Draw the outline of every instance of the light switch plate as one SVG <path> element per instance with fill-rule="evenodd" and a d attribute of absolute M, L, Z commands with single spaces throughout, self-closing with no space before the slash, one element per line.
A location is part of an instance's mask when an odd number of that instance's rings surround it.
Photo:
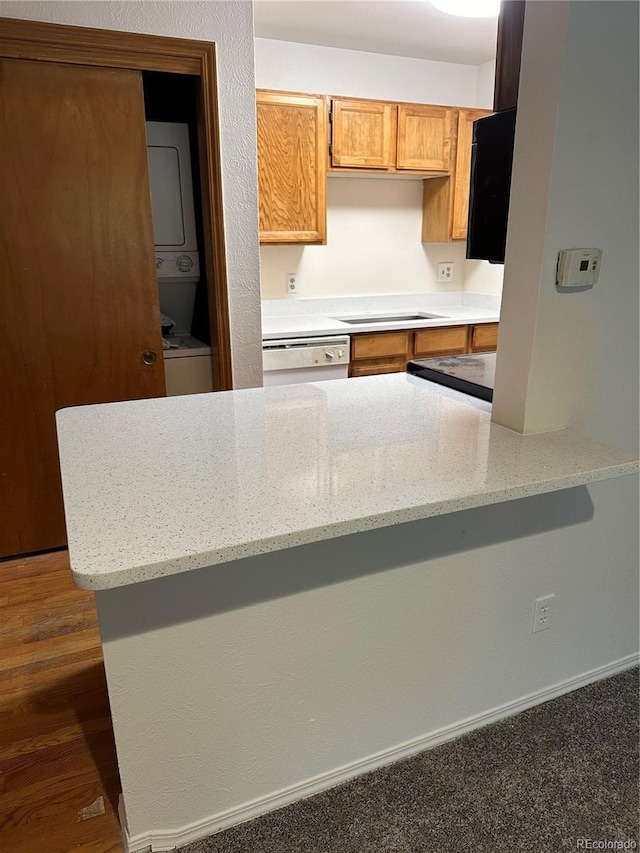
<path fill-rule="evenodd" d="M 602 250 L 595 248 L 580 248 L 560 251 L 558 258 L 556 280 L 557 288 L 563 290 L 582 289 L 591 288 L 597 283 L 602 256 Z"/>

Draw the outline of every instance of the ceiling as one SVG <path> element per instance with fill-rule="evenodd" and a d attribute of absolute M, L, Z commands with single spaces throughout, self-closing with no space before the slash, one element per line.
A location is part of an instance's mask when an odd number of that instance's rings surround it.
<path fill-rule="evenodd" d="M 254 0 L 255 37 L 448 62 L 478 65 L 495 58 L 497 25 L 497 18 L 465 18 L 449 15 L 439 11 L 427 0 Z"/>

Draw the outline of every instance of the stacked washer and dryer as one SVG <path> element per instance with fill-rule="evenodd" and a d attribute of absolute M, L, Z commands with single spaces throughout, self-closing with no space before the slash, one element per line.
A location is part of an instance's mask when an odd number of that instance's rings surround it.
<path fill-rule="evenodd" d="M 163 337 L 165 375 L 168 396 L 213 391 L 211 347 L 191 335 L 196 296 L 200 275 L 188 125 L 178 122 L 146 122 L 147 134 L 147 147 L 151 193 L 156 265 Z"/>

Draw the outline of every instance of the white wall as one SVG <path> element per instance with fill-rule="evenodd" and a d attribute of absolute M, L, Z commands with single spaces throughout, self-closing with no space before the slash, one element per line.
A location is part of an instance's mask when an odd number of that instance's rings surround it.
<path fill-rule="evenodd" d="M 495 420 L 521 431 L 536 432 L 571 425 L 600 439 L 633 449 L 638 437 L 638 4 L 622 2 L 534 3 L 527 6 L 502 313 L 503 317 L 494 408 Z M 568 294 L 555 291 L 556 254 L 563 248 L 591 246 L 604 249 L 600 280 L 593 290 Z"/>
<path fill-rule="evenodd" d="M 109 687 L 130 836 L 140 851 L 154 834 L 158 849 L 166 849 L 236 823 L 472 728 L 632 664 L 638 647 L 637 482 L 631 477 L 369 532 L 96 594 L 107 673 L 117 673 Z M 551 593 L 556 595 L 552 629 L 534 635 L 530 632 L 534 598 Z M 150 711 L 155 723 L 140 730 Z M 285 419 L 276 429 L 290 428 Z"/>
<path fill-rule="evenodd" d="M 257 230 L 257 185 L 252 4 L 246 0 L 211 0 L 207 3 L 172 0 L 168 2 L 141 2 L 137 0 L 110 0 L 106 2 L 66 2 L 34 0 L 4 0 L 1 8 L 2 16 L 57 23 L 161 35 L 216 42 L 221 131 L 222 169 L 234 388 L 262 385 L 260 327 L 259 264 Z"/>
<path fill-rule="evenodd" d="M 300 297 L 428 292 L 450 289 L 500 294 L 503 269 L 484 262 L 466 262 L 464 244 L 422 244 L 422 180 L 329 177 L 327 181 L 327 246 L 264 246 L 260 249 L 262 298 L 269 299 L 287 298 L 285 275 L 290 272 L 297 272 Z M 490 87 L 492 99 L 493 79 L 483 65 L 480 91 L 477 67 L 256 38 L 256 85 L 261 88 L 427 103 L 476 106 L 479 98 L 487 100 L 486 87 Z M 456 265 L 454 282 L 444 286 L 437 282 L 437 263 L 452 260 Z"/>
<path fill-rule="evenodd" d="M 441 290 L 461 290 L 464 286 L 464 244 L 421 244 L 422 212 L 422 182 L 355 177 L 329 177 L 327 181 L 327 197 L 328 213 L 326 246 L 262 246 L 260 251 L 262 299 L 286 298 L 285 276 L 292 271 L 298 274 L 299 297 L 316 297 L 427 292 Z M 437 284 L 437 263 L 454 260 L 454 280 L 448 285 Z"/>
<path fill-rule="evenodd" d="M 255 42 L 256 84 L 258 88 L 288 89 L 302 92 L 450 105 L 476 106 L 477 67 L 468 65 L 438 62 L 328 47 L 257 38 Z"/>
<path fill-rule="evenodd" d="M 463 263 L 464 277 L 464 290 L 471 292 L 487 293 L 501 295 L 503 290 L 503 286 L 504 266 L 500 264 L 492 264 L 486 261 L 474 261 L 466 260 Z M 464 244 L 462 244 L 462 254 L 464 258 Z"/>
<path fill-rule="evenodd" d="M 496 63 L 494 59 L 477 67 L 476 100 L 476 105 L 478 108 L 493 109 L 493 101 Z"/>

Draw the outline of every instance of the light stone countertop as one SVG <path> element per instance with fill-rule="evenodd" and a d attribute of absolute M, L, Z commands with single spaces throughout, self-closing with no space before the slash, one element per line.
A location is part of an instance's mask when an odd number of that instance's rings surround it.
<path fill-rule="evenodd" d="M 499 318 L 499 298 L 484 294 L 449 292 L 450 293 L 402 294 L 395 296 L 326 298 L 310 299 L 273 300 L 263 301 L 262 334 L 263 340 L 377 332 L 452 325 L 497 322 Z M 405 314 L 414 312 L 431 313 L 441 315 L 433 319 L 401 321 L 390 320 L 384 323 L 367 323 L 350 324 L 335 318 L 379 313 L 386 314 Z"/>
<path fill-rule="evenodd" d="M 631 474 L 638 470 L 638 459 L 566 431 L 523 436 L 491 423 L 489 405 L 404 373 L 343 380 L 78 407 L 58 412 L 57 421 L 71 566 L 76 585 L 89 589 L 106 589 L 334 537 Z"/>

